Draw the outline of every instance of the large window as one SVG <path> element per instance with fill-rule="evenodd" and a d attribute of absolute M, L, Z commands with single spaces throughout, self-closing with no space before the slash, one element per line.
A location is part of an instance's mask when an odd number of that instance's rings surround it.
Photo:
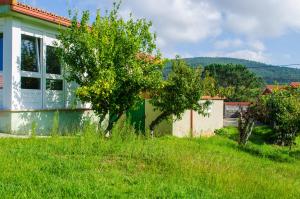
<path fill-rule="evenodd" d="M 0 71 L 4 70 L 3 69 L 3 35 L 4 34 L 0 33 Z"/>
<path fill-rule="evenodd" d="M 56 48 L 51 46 L 46 46 L 46 73 L 51 74 L 55 74 L 60 75 L 61 73 L 61 65 L 59 59 L 59 58 L 56 53 Z"/>
<path fill-rule="evenodd" d="M 21 38 L 21 69 L 22 71 L 35 72 L 39 72 L 40 64 L 40 56 L 41 52 L 40 47 L 41 42 L 39 38 L 34 37 L 26 35 L 22 35 Z"/>
<path fill-rule="evenodd" d="M 41 86 L 40 78 L 26 77 L 21 77 L 21 88 L 24 89 L 31 89 L 38 90 L 42 87 Z"/>
<path fill-rule="evenodd" d="M 63 89 L 63 80 L 57 79 L 46 79 L 46 88 L 47 90 L 51 90 L 62 91 Z"/>

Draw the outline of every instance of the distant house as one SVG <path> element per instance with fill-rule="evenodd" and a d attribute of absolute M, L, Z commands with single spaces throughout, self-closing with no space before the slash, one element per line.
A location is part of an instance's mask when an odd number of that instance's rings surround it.
<path fill-rule="evenodd" d="M 267 85 L 263 92 L 263 95 L 270 94 L 275 91 L 277 90 L 281 90 L 286 89 L 290 87 L 295 88 L 300 88 L 300 82 L 292 82 L 288 85 Z"/>
<path fill-rule="evenodd" d="M 251 104 L 250 102 L 225 102 L 224 105 L 224 117 L 227 118 L 237 118 L 240 111 L 246 111 Z"/>
<path fill-rule="evenodd" d="M 300 82 L 291 82 L 290 85 L 291 87 L 296 88 L 300 88 Z"/>
<path fill-rule="evenodd" d="M 59 29 L 70 26 L 70 21 L 63 17 L 20 3 L 15 0 L 0 0 L 0 103 L 0 132 L 27 133 L 33 124 L 37 125 L 37 130 L 41 132 L 49 132 L 52 126 L 52 121 L 56 111 L 59 111 L 60 126 L 67 129 L 71 127 L 79 125 L 85 117 L 92 116 L 93 113 L 88 105 L 80 104 L 76 99 L 74 95 L 74 89 L 76 85 L 68 83 L 63 79 L 63 69 L 54 51 L 54 44 Z"/>

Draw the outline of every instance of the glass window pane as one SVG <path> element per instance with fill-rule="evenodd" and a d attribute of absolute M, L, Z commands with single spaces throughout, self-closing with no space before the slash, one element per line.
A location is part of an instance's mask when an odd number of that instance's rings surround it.
<path fill-rule="evenodd" d="M 38 72 L 39 60 L 39 42 L 37 42 L 37 38 L 25 35 L 22 35 L 21 42 L 21 70 L 26 71 L 34 72 Z"/>
<path fill-rule="evenodd" d="M 55 90 L 62 91 L 63 89 L 63 80 L 51 79 L 46 79 L 46 89 L 49 90 Z"/>
<path fill-rule="evenodd" d="M 46 73 L 51 74 L 61 74 L 61 67 L 60 63 L 59 58 L 55 52 L 56 48 L 51 46 L 47 46 L 46 49 Z"/>
<path fill-rule="evenodd" d="M 21 77 L 21 78 L 21 88 L 24 89 L 32 89 L 39 90 L 40 88 L 40 78 L 23 77 Z"/>
<path fill-rule="evenodd" d="M 4 34 L 0 33 L 0 71 L 4 70 L 3 69 L 3 35 Z"/>

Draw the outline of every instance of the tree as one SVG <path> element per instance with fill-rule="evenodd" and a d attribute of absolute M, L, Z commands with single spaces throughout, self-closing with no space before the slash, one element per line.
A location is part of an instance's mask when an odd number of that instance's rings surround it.
<path fill-rule="evenodd" d="M 79 24 L 77 14 L 75 14 L 72 20 L 72 25 L 68 28 L 61 31 L 58 37 L 60 41 L 58 45 L 59 54 L 65 64 L 66 76 L 68 81 L 77 83 L 78 87 L 76 93 L 81 101 L 91 103 L 93 110 L 97 113 L 100 118 L 100 124 L 108 114 L 110 114 L 108 127 L 106 128 L 106 132 L 110 131 L 117 120 L 138 101 L 141 92 L 157 89 L 161 85 L 163 63 L 162 63 L 160 54 L 155 43 L 156 39 L 155 34 L 151 33 L 151 22 L 147 22 L 144 18 L 135 20 L 132 16 L 126 21 L 118 15 L 119 8 L 120 4 L 114 3 L 111 11 L 103 16 L 98 12 L 95 21 L 89 27 L 89 11 L 84 11 Z"/>
<path fill-rule="evenodd" d="M 150 103 L 156 107 L 161 113 L 150 125 L 150 130 L 152 134 L 156 126 L 164 120 L 170 117 L 170 116 L 174 116 L 178 119 L 180 119 L 185 110 L 194 110 L 201 114 L 205 115 L 206 110 L 210 104 L 210 102 L 201 103 L 199 102 L 202 96 L 206 93 L 204 81 L 201 77 L 202 70 L 199 68 L 193 69 L 187 65 L 185 61 L 178 57 L 172 61 L 172 69 L 167 78 L 164 82 L 162 87 L 151 94 L 151 99 Z"/>
<path fill-rule="evenodd" d="M 295 139 L 300 133 L 300 89 L 288 88 L 284 90 L 278 90 L 268 95 L 262 97 L 259 102 L 260 106 L 260 117 L 258 117 L 271 126 L 274 131 L 275 135 L 275 142 L 280 145 L 285 146 L 289 146 L 291 147 L 294 143 Z"/>
<path fill-rule="evenodd" d="M 252 133 L 255 123 L 255 108 L 253 107 L 249 107 L 247 111 L 241 110 L 239 114 L 238 128 L 239 132 L 239 139 L 238 141 L 239 145 L 243 146 L 246 145 Z"/>
<path fill-rule="evenodd" d="M 209 75 L 213 77 L 216 81 L 220 91 L 222 91 L 222 93 L 227 99 L 227 101 L 254 101 L 258 96 L 261 91 L 262 85 L 263 87 L 263 82 L 261 78 L 256 76 L 253 72 L 249 71 L 245 66 L 241 65 L 228 64 L 224 65 L 220 64 L 213 64 L 206 66 L 204 72 Z"/>

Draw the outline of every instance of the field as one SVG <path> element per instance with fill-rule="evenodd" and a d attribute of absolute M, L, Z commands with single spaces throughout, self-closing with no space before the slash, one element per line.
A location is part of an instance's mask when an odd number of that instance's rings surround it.
<path fill-rule="evenodd" d="M 110 140 L 95 134 L 89 127 L 82 135 L 64 136 L 55 136 L 51 138 L 10 139 L 0 139 L 0 198 L 101 198 L 105 197 L 122 198 L 132 197 L 137 198 L 241 198 L 300 198 L 300 147 L 294 147 L 291 152 L 286 148 L 282 148 L 270 145 L 264 144 L 258 135 L 244 148 L 239 148 L 234 140 L 236 129 L 226 129 L 222 135 L 209 138 L 189 139 L 179 139 L 171 137 L 153 138 L 139 137 L 129 133 L 125 136 L 126 132 L 116 133 Z M 259 134 L 261 130 L 255 132 Z"/>

